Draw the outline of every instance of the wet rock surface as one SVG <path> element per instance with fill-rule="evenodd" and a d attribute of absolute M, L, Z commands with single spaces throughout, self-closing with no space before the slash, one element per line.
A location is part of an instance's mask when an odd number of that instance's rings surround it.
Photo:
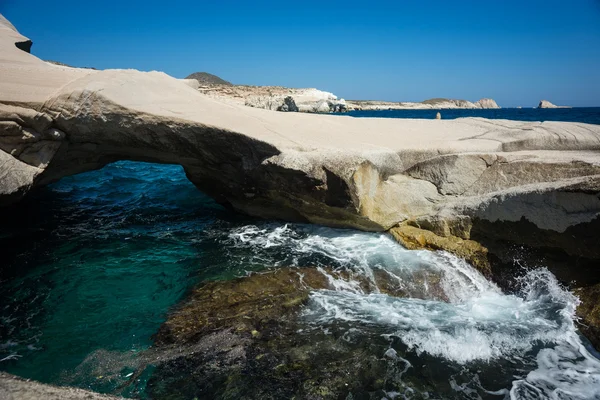
<path fill-rule="evenodd" d="M 254 273 L 247 277 L 228 281 L 209 282 L 196 289 L 179 309 L 175 311 L 161 327 L 154 341 L 159 345 L 178 343 L 195 343 L 198 337 L 215 330 L 232 328 L 237 332 L 249 333 L 253 336 L 260 336 L 263 327 L 267 327 L 275 321 L 295 320 L 300 307 L 306 304 L 311 291 L 321 289 L 334 289 L 338 280 L 347 284 L 356 285 L 356 289 L 366 293 L 383 293 L 397 297 L 448 299 L 440 285 L 441 277 L 434 272 L 418 271 L 412 275 L 416 285 L 406 286 L 383 270 L 375 270 L 371 281 L 362 275 L 346 270 L 337 271 L 305 267 L 307 268 L 281 268 L 262 273 Z"/>
<path fill-rule="evenodd" d="M 580 298 L 581 302 L 578 308 L 578 314 L 581 319 L 579 322 L 579 328 L 594 345 L 598 348 L 600 343 L 600 302 L 597 300 L 600 299 L 600 284 L 596 284 L 575 289 L 575 294 Z"/>
<path fill-rule="evenodd" d="M 406 248 L 414 250 L 418 249 L 441 250 L 447 251 L 464 259 L 474 266 L 486 277 L 491 278 L 492 274 L 490 262 L 488 258 L 488 250 L 477 242 L 472 240 L 466 240 L 452 235 L 444 236 L 437 235 L 429 230 L 423 229 L 409 223 L 396 226 L 389 231 L 396 240 Z"/>
<path fill-rule="evenodd" d="M 514 291 L 520 283 L 519 278 L 526 269 L 548 268 L 564 286 L 571 288 L 581 301 L 576 313 L 581 319 L 579 328 L 596 348 L 600 347 L 600 309 L 597 304 L 600 297 L 600 287 L 598 273 L 598 251 L 600 247 L 600 239 L 596 233 L 599 229 L 600 219 L 596 219 L 591 222 L 569 227 L 564 234 L 559 234 L 552 230 L 539 230 L 530 222 L 525 219 L 515 222 L 479 220 L 475 219 L 469 227 L 468 240 L 458 236 L 465 233 L 464 228 L 458 220 L 450 224 L 455 235 L 447 232 L 441 236 L 431 231 L 440 231 L 438 226 L 425 225 L 427 229 L 420 228 L 418 222 L 412 221 L 390 229 L 392 236 L 406 248 L 415 249 L 444 250 L 466 260 L 483 274 L 508 292 Z M 448 224 L 443 227 L 449 229 Z"/>
<path fill-rule="evenodd" d="M 362 299 L 374 306 L 380 301 L 406 301 L 393 307 L 422 305 L 436 309 L 447 300 L 438 274 L 428 273 L 414 277 L 415 287 L 422 288 L 409 293 L 388 275 L 375 273 L 372 280 L 343 270 L 336 271 L 322 268 L 282 268 L 229 281 L 205 283 L 197 288 L 179 308 L 172 313 L 156 335 L 154 347 L 148 351 L 140 371 L 151 363 L 152 371 L 146 389 L 153 399 L 213 398 L 218 399 L 277 399 L 282 398 L 313 399 L 391 399 L 404 396 L 415 399 L 427 399 L 433 394 L 442 398 L 461 399 L 470 392 L 484 398 L 495 398 L 493 392 L 486 392 L 485 388 L 511 387 L 515 374 L 521 374 L 510 359 L 495 358 L 493 363 L 473 360 L 467 365 L 450 361 L 441 362 L 437 357 L 410 347 L 403 335 L 420 335 L 414 332 L 398 330 L 397 322 L 384 316 L 379 320 L 334 318 L 323 323 L 323 309 L 319 309 L 319 295 L 336 293 L 343 296 L 352 291 L 352 283 Z M 335 285 L 349 285 L 343 291 L 332 290 Z M 420 298 L 438 301 L 420 303 Z M 371 303 L 370 295 L 380 299 Z"/>
<path fill-rule="evenodd" d="M 390 350 L 394 340 L 377 334 L 375 327 L 363 326 L 361 330 L 331 327 L 327 330 L 312 324 L 302 313 L 312 290 L 333 288 L 332 279 L 346 282 L 350 275 L 348 271 L 337 272 L 314 268 L 283 268 L 230 281 L 207 283 L 196 289 L 180 308 L 172 314 L 157 333 L 152 351 L 157 353 L 179 351 L 181 356 L 158 363 L 148 384 L 148 389 L 153 398 L 207 398 L 232 399 L 237 398 L 270 399 L 286 398 L 319 399 L 355 398 L 380 399 L 388 391 L 406 390 L 408 384 L 426 388 L 427 382 L 402 382 L 397 372 L 403 370 L 405 361 L 398 360 L 395 349 Z M 375 285 L 363 278 L 358 280 L 363 291 L 375 290 L 376 286 L 393 296 L 419 295 L 416 291 L 409 294 L 384 274 L 376 274 Z M 429 280 L 429 286 L 439 285 L 439 276 L 426 274 L 420 278 Z M 443 290 L 439 287 L 434 293 L 444 298 Z"/>

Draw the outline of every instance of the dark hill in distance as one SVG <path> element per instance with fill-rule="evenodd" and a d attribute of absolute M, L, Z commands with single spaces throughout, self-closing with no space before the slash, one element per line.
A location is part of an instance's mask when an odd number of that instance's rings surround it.
<path fill-rule="evenodd" d="M 186 79 L 195 79 L 202 85 L 224 85 L 233 86 L 231 82 L 226 81 L 215 75 L 205 72 L 197 72 L 193 73 L 186 77 Z"/>

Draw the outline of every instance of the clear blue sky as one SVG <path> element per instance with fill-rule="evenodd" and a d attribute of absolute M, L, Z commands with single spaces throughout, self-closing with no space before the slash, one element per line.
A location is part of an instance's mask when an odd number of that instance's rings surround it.
<path fill-rule="evenodd" d="M 541 99 L 572 106 L 600 106 L 600 0 L 561 0 L 398 1 L 310 0 L 288 1 L 136 1 L 90 0 L 44 1 L 0 0 L 0 10 L 20 31 L 34 41 L 32 52 L 39 57 L 78 66 L 92 66 L 98 68 L 134 68 L 142 70 L 160 70 L 178 78 L 197 71 L 212 72 L 233 83 L 321 88 L 345 98 L 417 101 L 435 97 L 462 98 L 472 100 L 491 96 L 502 106 L 535 106 Z"/>

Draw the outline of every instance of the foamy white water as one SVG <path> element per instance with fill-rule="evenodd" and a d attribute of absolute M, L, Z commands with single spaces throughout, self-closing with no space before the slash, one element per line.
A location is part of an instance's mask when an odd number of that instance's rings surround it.
<path fill-rule="evenodd" d="M 377 327 L 382 335 L 399 339 L 411 353 L 436 357 L 442 362 L 458 365 L 468 369 L 473 365 L 507 363 L 514 369 L 511 387 L 481 387 L 476 370 L 469 384 L 457 384 L 451 376 L 448 382 L 460 398 L 481 398 L 480 394 L 515 399 L 600 399 L 600 361 L 587 350 L 577 332 L 574 320 L 578 299 L 560 285 L 549 271 L 542 269 L 526 273 L 521 279 L 522 288 L 518 294 L 505 294 L 465 261 L 444 252 L 410 251 L 403 248 L 387 235 L 300 225 L 250 225 L 232 231 L 228 239 L 230 247 L 255 248 L 255 259 L 245 261 L 283 266 L 307 266 L 343 268 L 374 282 L 374 271 L 382 270 L 401 285 L 418 288 L 423 293 L 433 292 L 423 273 L 435 274 L 448 301 L 440 301 L 436 295 L 422 299 L 392 297 L 378 292 L 364 293 L 358 282 L 335 281 L 335 277 L 329 276 L 334 290 L 318 290 L 313 292 L 304 314 L 308 323 L 322 328 L 341 323 L 351 332 L 365 327 Z M 390 393 L 388 398 L 403 398 L 406 394 Z M 414 367 L 406 360 L 406 370 Z M 273 258 L 274 250 L 281 256 Z"/>

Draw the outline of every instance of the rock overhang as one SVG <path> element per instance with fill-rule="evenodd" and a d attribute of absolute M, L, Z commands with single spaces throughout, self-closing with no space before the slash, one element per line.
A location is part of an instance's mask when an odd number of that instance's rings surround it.
<path fill-rule="evenodd" d="M 182 164 L 191 182 L 220 202 L 251 215 L 378 231 L 404 225 L 421 228 L 440 236 L 471 240 L 471 231 L 492 236 L 482 222 L 494 224 L 512 223 L 553 238 L 553 245 L 569 254 L 570 248 L 561 237 L 597 221 L 600 210 L 600 126 L 565 122 L 529 122 L 467 118 L 452 120 L 410 120 L 282 113 L 230 104 L 204 96 L 189 85 L 163 73 L 128 70 L 93 71 L 50 65 L 13 46 L 24 38 L 0 20 L 0 203 L 12 203 L 33 190 L 68 175 L 91 170 L 120 159 Z M 579 256 L 598 261 L 594 252 L 583 249 Z"/>

